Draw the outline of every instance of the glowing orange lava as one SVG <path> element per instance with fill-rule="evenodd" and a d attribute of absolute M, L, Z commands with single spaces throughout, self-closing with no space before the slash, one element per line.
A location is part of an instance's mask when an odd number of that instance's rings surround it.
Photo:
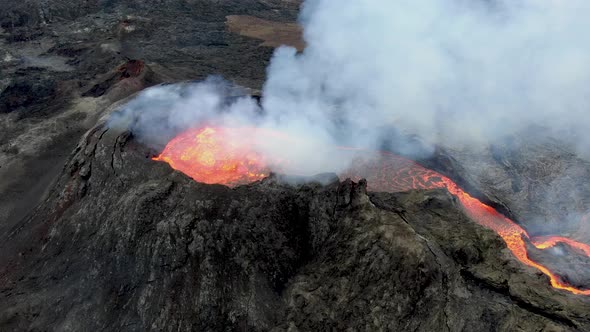
<path fill-rule="evenodd" d="M 529 241 L 538 249 L 545 249 L 553 247 L 558 243 L 564 243 L 590 257 L 590 245 L 584 244 L 565 237 L 555 236 L 549 236 L 530 238 L 528 234 L 523 228 L 488 205 L 469 195 L 450 179 L 434 171 L 427 169 L 416 163 L 405 158 L 384 152 L 379 160 L 363 161 L 343 175 L 357 181 L 366 177 L 370 191 L 399 192 L 415 189 L 429 189 L 444 188 L 459 199 L 467 215 L 479 224 L 496 232 L 504 241 L 509 249 L 520 262 L 537 269 L 549 277 L 551 285 L 555 288 L 582 295 L 590 295 L 590 289 L 580 289 L 573 287 L 562 281 L 560 277 L 543 265 L 531 260 L 528 256 L 525 240 Z"/>
<path fill-rule="evenodd" d="M 342 173 L 340 178 L 350 178 L 357 181 L 363 178 L 367 179 L 368 186 L 370 191 L 401 192 L 416 189 L 429 189 L 444 188 L 457 197 L 469 217 L 479 224 L 496 232 L 504 241 L 509 249 L 520 262 L 537 269 L 549 277 L 551 285 L 555 288 L 565 290 L 575 294 L 590 295 L 590 289 L 579 289 L 567 284 L 547 267 L 530 259 L 526 247 L 527 241 L 540 250 L 553 247 L 558 243 L 563 243 L 590 257 L 590 246 L 565 237 L 549 236 L 531 238 L 523 228 L 488 205 L 469 195 L 450 179 L 434 171 L 427 169 L 408 159 L 388 153 L 382 153 L 379 159 L 358 159 L 353 168 Z M 281 162 L 266 160 L 251 147 L 255 144 L 252 137 L 256 136 L 271 140 L 282 140 L 287 142 L 284 135 L 272 131 L 253 128 L 215 128 L 207 127 L 187 131 L 179 135 L 169 142 L 162 154 L 153 160 L 166 161 L 174 168 L 188 175 L 199 182 L 233 185 L 249 183 L 266 177 L 269 173 L 269 167 Z M 363 150 L 350 149 L 356 153 Z M 285 147 L 294 143 L 290 141 Z"/>
<path fill-rule="evenodd" d="M 255 138 L 266 137 L 270 139 L 279 134 L 266 130 L 245 127 L 235 128 L 204 127 L 206 128 L 191 129 L 184 132 L 172 139 L 158 157 L 152 159 L 167 162 L 173 168 L 184 173 L 199 182 L 211 184 L 222 184 L 232 186 L 250 183 L 268 176 L 270 172 L 269 165 L 279 166 L 280 161 L 271 161 L 266 159 L 252 148 L 256 143 Z"/>

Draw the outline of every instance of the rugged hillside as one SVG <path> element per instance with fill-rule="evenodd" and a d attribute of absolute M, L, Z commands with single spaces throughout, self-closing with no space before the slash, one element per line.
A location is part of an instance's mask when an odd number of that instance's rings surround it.
<path fill-rule="evenodd" d="M 477 225 L 464 215 L 455 199 L 445 191 L 418 191 L 394 194 L 366 193 L 364 184 L 341 181 L 324 174 L 319 182 L 291 187 L 275 177 L 237 189 L 199 184 L 148 157 L 155 153 L 138 143 L 131 132 L 104 128 L 101 118 L 143 89 L 159 83 L 201 79 L 217 73 L 255 93 L 261 88 L 272 47 L 285 42 L 303 48 L 295 22 L 299 1 L 282 0 L 215 1 L 201 0 L 121 1 L 1 1 L 0 5 L 0 253 L 0 330 L 276 330 L 353 330 L 480 331 L 590 331 L 590 299 L 551 289 L 546 277 L 516 261 L 496 234 Z M 589 243 L 590 223 L 580 221 L 590 206 L 590 164 L 557 141 L 537 141 L 534 135 L 524 135 L 511 141 L 474 151 L 439 147 L 431 158 L 420 163 L 453 178 L 468 191 L 500 208 L 534 234 L 561 233 Z M 587 273 L 587 261 L 581 261 L 577 269 Z"/>
<path fill-rule="evenodd" d="M 583 330 L 590 329 L 590 299 L 551 289 L 545 277 L 515 261 L 498 236 L 467 219 L 447 191 L 427 191 L 398 194 L 366 194 L 366 183 L 340 182 L 332 175 L 323 175 L 322 182 L 331 184 L 284 185 L 277 177 L 234 189 L 216 185 L 201 185 L 165 165 L 149 159 L 150 151 L 135 141 L 130 133 L 98 126 L 88 132 L 76 148 L 52 192 L 27 220 L 2 239 L 2 269 L 0 273 L 0 325 L 9 330 L 204 330 L 323 330 L 328 329 L 448 331 Z"/>

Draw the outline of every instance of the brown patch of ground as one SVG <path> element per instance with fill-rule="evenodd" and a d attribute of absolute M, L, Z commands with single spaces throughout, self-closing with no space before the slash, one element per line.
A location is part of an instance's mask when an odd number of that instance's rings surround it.
<path fill-rule="evenodd" d="M 226 17 L 226 25 L 229 31 L 235 33 L 248 37 L 263 40 L 262 46 L 275 47 L 286 45 L 294 47 L 299 51 L 303 50 L 305 46 L 302 36 L 302 29 L 299 25 L 295 23 L 279 22 L 266 20 L 251 16 L 243 15 L 232 15 Z"/>

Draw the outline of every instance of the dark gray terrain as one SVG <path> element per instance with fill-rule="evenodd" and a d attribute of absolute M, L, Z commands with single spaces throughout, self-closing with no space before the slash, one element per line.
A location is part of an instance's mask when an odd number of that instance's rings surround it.
<path fill-rule="evenodd" d="M 210 75 L 222 75 L 240 85 L 256 89 L 261 87 L 272 48 L 260 47 L 260 41 L 229 32 L 226 26 L 226 15 L 255 14 L 259 17 L 276 21 L 295 20 L 299 3 L 286 1 L 63 1 L 21 1 L 9 0 L 0 2 L 0 179 L 0 218 L 7 221 L 0 223 L 0 234 L 25 215 L 36 203 L 57 173 L 83 133 L 93 126 L 106 107 L 144 88 L 158 83 L 203 79 Z"/>
<path fill-rule="evenodd" d="M 453 197 L 445 191 L 430 191 L 395 194 L 366 194 L 366 183 L 341 182 L 333 175 L 322 175 L 321 184 L 287 185 L 273 177 L 257 183 L 232 189 L 223 186 L 199 184 L 163 164 L 149 160 L 150 151 L 135 141 L 129 132 L 108 129 L 99 124 L 82 139 L 50 194 L 26 221 L 4 238 L 2 251 L 19 253 L 3 257 L 0 323 L 9 330 L 197 330 L 354 330 L 475 331 L 586 330 L 590 327 L 588 299 L 552 290 L 545 277 L 515 261 L 496 234 L 480 227 L 464 216 Z"/>
<path fill-rule="evenodd" d="M 159 83 L 201 79 L 217 73 L 255 93 L 261 88 L 272 49 L 257 39 L 240 35 L 226 25 L 228 15 L 250 15 L 275 24 L 295 21 L 300 2 L 283 0 L 39 1 L 5 1 L 0 2 L 0 299 L 0 331 L 235 331 L 307 331 L 340 330 L 363 331 L 590 331 L 590 298 L 553 289 L 544 275 L 514 259 L 499 236 L 468 219 L 453 196 L 443 190 L 391 194 L 366 192 L 366 183 L 341 180 L 329 173 L 303 185 L 289 185 L 274 176 L 253 184 L 232 189 L 223 186 L 199 184 L 165 164 L 151 161 L 152 151 L 138 142 L 130 130 L 106 128 L 103 121 L 110 113 L 140 90 Z M 590 225 L 580 221 L 590 206 L 590 165 L 556 141 L 523 141 L 516 137 L 511 142 L 474 151 L 440 148 L 424 165 L 451 176 L 465 188 L 510 215 L 534 235 L 559 234 L 590 243 Z M 589 261 L 575 261 L 579 270 L 588 272 Z"/>

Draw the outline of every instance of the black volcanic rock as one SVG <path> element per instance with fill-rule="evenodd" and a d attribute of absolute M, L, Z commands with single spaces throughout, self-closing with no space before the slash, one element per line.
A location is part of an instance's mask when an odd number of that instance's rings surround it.
<path fill-rule="evenodd" d="M 342 330 L 493 331 L 590 331 L 589 298 L 552 289 L 544 275 L 517 262 L 498 236 L 465 218 L 454 198 L 444 191 L 419 191 L 396 194 L 366 193 L 363 185 L 324 176 L 308 183 L 276 176 L 254 184 L 233 189 L 197 183 L 163 164 L 150 160 L 151 153 L 129 133 L 96 126 L 97 120 L 142 88 L 160 83 L 202 79 L 216 73 L 255 91 L 261 88 L 272 48 L 260 47 L 261 41 L 230 32 L 225 23 L 227 15 L 250 15 L 275 22 L 294 22 L 300 1 L 262 0 L 62 1 L 6 1 L 0 3 L 0 253 L 0 331 L 46 331 L 245 330 L 304 331 Z M 579 238 L 588 233 L 590 222 L 577 234 L 578 224 L 561 218 L 568 214 L 576 221 L 589 205 L 589 165 L 561 146 L 549 142 L 526 142 L 465 151 L 439 149 L 434 157 L 421 163 L 450 176 L 471 193 L 496 205 L 534 233 L 571 232 Z M 587 286 L 582 259 L 570 282 Z M 556 269 L 571 269 L 571 261 L 554 263 Z M 531 252 L 540 259 L 552 252 Z"/>
<path fill-rule="evenodd" d="M 264 0 L 227 0 L 217 1 L 189 0 L 140 1 L 132 0 L 113 1 L 59 0 L 29 1 L 7 0 L 0 2 L 0 233 L 4 233 L 33 209 L 47 192 L 50 184 L 58 176 L 61 167 L 81 136 L 94 125 L 103 112 L 114 103 L 144 88 L 155 84 L 204 79 L 210 75 L 222 75 L 228 79 L 253 90 L 260 89 L 265 79 L 265 69 L 273 50 L 269 47 L 260 47 L 260 41 L 230 32 L 226 26 L 226 15 L 251 15 L 278 22 L 295 21 L 300 1 Z"/>
<path fill-rule="evenodd" d="M 52 80 L 45 80 L 41 79 L 36 81 L 26 80 L 17 80 L 4 89 L 0 95 L 0 113 L 6 113 L 16 111 L 35 104 L 46 104 L 55 93 L 56 82 Z"/>
<path fill-rule="evenodd" d="M 332 181 L 324 186 L 312 179 L 306 184 L 290 185 L 275 177 L 233 189 L 218 185 L 199 184 L 163 163 L 150 160 L 150 151 L 133 139 L 132 134 L 98 125 L 82 138 L 49 195 L 33 214 L 1 239 L 0 286 L 0 326 L 7 330 L 164 330 L 168 331 L 215 330 L 361 330 L 472 331 L 557 330 L 569 331 L 590 329 L 590 299 L 551 289 L 546 278 L 515 260 L 497 235 L 466 218 L 451 195 L 442 190 L 389 194 L 366 194 L 366 183 Z"/>

